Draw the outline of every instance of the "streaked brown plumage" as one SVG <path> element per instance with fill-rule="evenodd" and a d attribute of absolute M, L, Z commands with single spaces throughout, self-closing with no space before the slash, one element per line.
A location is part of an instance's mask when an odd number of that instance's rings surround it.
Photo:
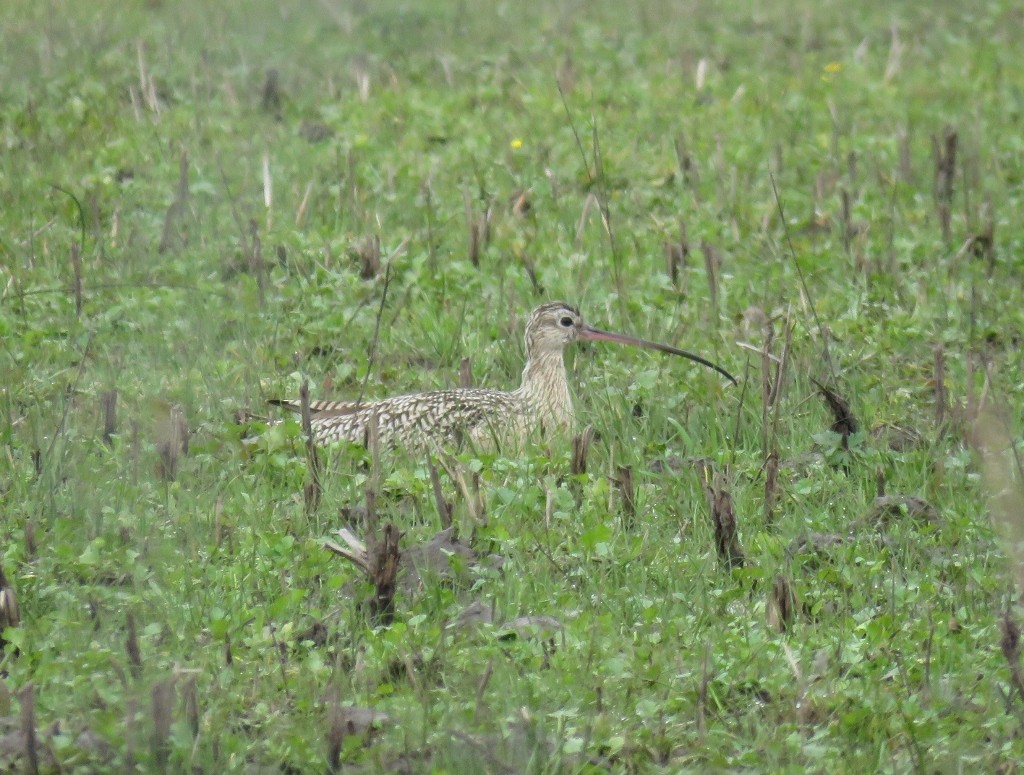
<path fill-rule="evenodd" d="M 379 440 L 382 444 L 419 448 L 450 443 L 466 437 L 474 444 L 490 445 L 510 440 L 521 442 L 532 433 L 542 433 L 572 426 L 573 408 L 563 356 L 566 347 L 579 339 L 609 341 L 646 347 L 690 358 L 714 369 L 735 383 L 735 379 L 723 369 L 698 356 L 669 346 L 599 330 L 585 324 L 578 310 L 563 301 L 542 304 L 532 312 L 525 331 L 527 361 L 519 388 L 509 391 L 486 389 L 453 389 L 412 394 L 361 403 L 338 401 L 310 401 L 311 425 L 317 444 L 327 444 L 340 441 L 365 443 L 370 418 L 376 414 Z M 299 412 L 300 402 L 295 400 L 271 400 L 273 404 Z"/>

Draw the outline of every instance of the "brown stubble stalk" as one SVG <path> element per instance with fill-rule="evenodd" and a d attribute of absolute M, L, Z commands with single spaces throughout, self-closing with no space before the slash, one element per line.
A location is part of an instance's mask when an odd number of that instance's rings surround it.
<path fill-rule="evenodd" d="M 774 380 L 773 379 L 773 358 L 771 351 L 775 336 L 774 327 L 771 321 L 767 320 L 764 326 L 764 339 L 761 351 L 761 383 L 762 415 L 761 419 L 762 433 L 762 447 L 763 452 L 766 458 L 770 448 L 770 421 Z"/>
<path fill-rule="evenodd" d="M 718 301 L 719 295 L 718 284 L 721 262 L 721 256 L 717 248 L 706 241 L 702 239 L 701 248 L 704 259 L 704 265 L 708 283 L 711 310 L 710 321 L 713 326 L 717 327 L 719 318 L 719 305 Z"/>
<path fill-rule="evenodd" d="M 23 537 L 25 549 L 26 559 L 33 560 L 37 557 L 38 551 L 38 544 L 36 536 L 36 521 L 34 517 L 30 517 L 25 520 L 23 528 Z"/>
<path fill-rule="evenodd" d="M 169 409 L 166 417 L 160 419 L 157 435 L 157 449 L 158 453 L 157 472 L 160 479 L 165 482 L 173 482 L 176 478 L 181 458 L 188 454 L 189 436 L 188 424 L 183 408 L 179 405 L 173 405 Z"/>
<path fill-rule="evenodd" d="M 698 735 L 701 741 L 705 741 L 707 734 L 707 725 L 706 720 L 707 712 L 708 690 L 712 678 L 711 669 L 711 640 L 705 642 L 705 646 L 701 663 L 701 679 L 697 694 L 696 713 L 696 723 Z"/>
<path fill-rule="evenodd" d="M 117 388 L 101 393 L 100 402 L 101 410 L 103 417 L 103 428 L 102 437 L 103 441 L 108 447 L 113 445 L 113 441 L 112 437 L 117 433 L 117 405 L 118 393 Z"/>
<path fill-rule="evenodd" d="M 125 648 L 129 664 L 129 668 L 133 677 L 137 680 L 141 678 L 143 671 L 143 662 L 134 615 L 129 611 L 126 615 L 126 628 L 127 632 L 125 642 Z"/>
<path fill-rule="evenodd" d="M 230 521 L 226 520 L 224 516 L 223 497 L 218 497 L 214 506 L 214 544 L 220 550 L 224 550 L 228 556 L 233 556 L 235 549 L 233 539 L 233 527 Z"/>
<path fill-rule="evenodd" d="M 77 241 L 71 244 L 70 258 L 73 272 L 73 294 L 75 302 L 76 317 L 80 319 L 82 315 L 83 307 L 83 274 L 81 254 L 81 247 Z"/>
<path fill-rule="evenodd" d="M 371 619 L 376 625 L 389 626 L 394 619 L 396 584 L 400 556 L 399 543 L 401 534 L 393 523 L 387 523 L 379 535 L 377 529 L 377 503 L 381 480 L 379 425 L 378 418 L 375 412 L 371 417 L 367 429 L 367 445 L 371 460 L 371 470 L 365 493 L 366 500 L 365 523 L 367 572 L 375 590 L 370 602 Z"/>
<path fill-rule="evenodd" d="M 189 163 L 187 151 L 182 151 L 179 161 L 179 177 L 174 199 L 166 212 L 160 241 L 158 245 L 158 252 L 163 253 L 172 248 L 176 241 L 183 244 L 187 241 L 179 227 L 189 206 L 190 191 L 189 186 Z"/>
<path fill-rule="evenodd" d="M 488 521 L 486 500 L 483 490 L 480 485 L 480 474 L 465 467 L 454 457 L 439 457 L 439 461 L 458 488 L 466 504 L 475 529 L 479 526 L 486 526 Z M 466 475 L 467 471 L 469 475 L 468 480 Z"/>
<path fill-rule="evenodd" d="M 766 526 L 771 527 L 776 523 L 776 508 L 779 500 L 778 479 L 780 464 L 780 457 L 777 447 L 773 446 L 768 453 L 765 460 L 764 517 Z"/>
<path fill-rule="evenodd" d="M 21 731 L 23 738 L 26 757 L 25 766 L 25 772 L 29 775 L 36 775 L 39 771 L 39 761 L 36 730 L 34 685 L 28 682 L 19 693 L 19 698 L 21 706 Z"/>
<path fill-rule="evenodd" d="M 259 233 L 259 226 L 258 221 L 254 218 L 249 220 L 249 239 L 247 257 L 248 272 L 256 277 L 259 303 L 261 308 L 266 305 L 266 270 L 267 266 L 262 253 L 262 243 Z"/>
<path fill-rule="evenodd" d="M 377 505 L 381 482 L 379 419 L 375 410 L 369 418 L 366 429 L 366 446 L 370 456 L 370 472 L 365 490 L 365 521 L 364 528 L 368 537 L 372 537 L 376 530 L 377 520 Z"/>
<path fill-rule="evenodd" d="M 1024 602 L 1024 468 L 1009 425 L 1010 410 L 1005 406 L 1001 412 L 990 406 L 978 407 L 971 430 L 969 441 L 980 457 L 984 489 L 988 496 L 990 517 L 994 527 L 1002 539 L 1004 548 L 1017 589 L 1017 602 Z"/>
<path fill-rule="evenodd" d="M 138 720 L 138 700 L 132 696 L 127 696 L 125 703 L 124 723 L 123 768 L 124 773 L 134 773 L 136 769 L 135 753 L 136 749 L 136 735 Z"/>
<path fill-rule="evenodd" d="M 714 529 L 716 548 L 720 561 L 727 570 L 742 567 L 746 561 L 737 535 L 737 523 L 731 495 L 726 488 L 725 477 L 708 463 L 699 464 L 698 472 L 705 487 L 711 517 Z"/>
<path fill-rule="evenodd" d="M 336 687 L 330 687 L 331 696 L 328 714 L 327 757 L 327 769 L 330 774 L 341 772 L 341 760 L 342 746 L 346 735 L 344 717 L 340 703 L 340 693 Z"/>
<path fill-rule="evenodd" d="M 491 222 L 493 207 L 489 204 L 481 215 L 477 215 L 469 190 L 464 190 L 463 194 L 468 237 L 468 258 L 474 267 L 479 268 L 481 255 L 489 245 L 491 232 Z"/>
<path fill-rule="evenodd" d="M 833 422 L 830 429 L 841 436 L 841 442 L 843 450 L 848 449 L 850 436 L 858 432 L 860 424 L 852 412 L 849 401 L 837 392 L 812 377 L 811 382 L 817 387 L 833 417 Z"/>
<path fill-rule="evenodd" d="M 350 254 L 358 264 L 360 277 L 364 280 L 370 280 L 379 276 L 382 266 L 382 257 L 381 240 L 378 235 L 372 234 L 359 241 L 354 249 Z"/>
<path fill-rule="evenodd" d="M 468 357 L 463 357 L 460 362 L 459 379 L 459 386 L 462 388 L 471 388 L 474 384 L 474 380 L 472 370 L 472 360 Z"/>
<path fill-rule="evenodd" d="M 264 81 L 260 95 L 260 99 L 261 109 L 265 112 L 279 118 L 282 106 L 283 98 L 283 94 L 280 82 L 280 72 L 275 68 L 268 68 L 265 73 Z"/>
<path fill-rule="evenodd" d="M 995 219 L 991 195 L 987 195 L 982 208 L 982 219 L 984 224 L 979 232 L 974 237 L 973 247 L 976 256 L 985 258 L 988 278 L 992 277 L 994 272 L 996 259 L 995 228 Z"/>
<path fill-rule="evenodd" d="M 790 579 L 786 575 L 778 574 L 774 578 L 768 602 L 766 615 L 769 626 L 781 633 L 788 631 L 792 625 L 799 607 L 799 601 Z"/>
<path fill-rule="evenodd" d="M 428 456 L 427 460 L 433 494 L 441 525 L 442 530 L 449 528 L 452 524 L 453 505 L 445 499 L 442 488 L 438 470 L 432 459 Z"/>
<path fill-rule="evenodd" d="M 1008 420 L 1010 413 L 1006 408 L 999 416 L 992 408 L 980 409 L 971 429 L 970 442 L 980 457 L 984 487 L 988 495 L 990 519 L 1002 541 L 1010 572 L 1015 588 L 1016 607 L 1024 600 L 1024 501 L 1024 468 Z M 1024 670 L 1021 665 L 1020 628 L 1013 616 L 1010 603 L 1000 623 L 1001 629 L 1000 649 L 1007 663 L 1012 691 L 1007 700 L 1008 709 L 1014 693 L 1024 702 Z"/>
<path fill-rule="evenodd" d="M 185 679 L 180 689 L 186 722 L 191 733 L 193 741 L 197 740 L 200 730 L 201 713 L 200 715 L 197 687 L 198 671 L 190 671 L 184 673 Z"/>
<path fill-rule="evenodd" d="M 689 149 L 685 136 L 681 134 L 675 137 L 674 144 L 674 149 L 682 187 L 689 191 L 695 203 L 701 204 L 700 187 L 700 174 L 695 160 Z"/>
<path fill-rule="evenodd" d="M 578 434 L 574 435 L 571 447 L 570 476 L 569 489 L 573 495 L 575 504 L 578 509 L 581 505 L 583 498 L 583 490 L 581 479 L 587 472 L 587 462 L 589 450 L 594 436 L 594 430 L 592 425 L 588 425 Z"/>
<path fill-rule="evenodd" d="M 393 523 L 389 523 L 384 527 L 380 541 L 374 535 L 369 545 L 370 575 L 375 588 L 375 593 L 371 603 L 371 614 L 375 623 L 382 626 L 388 626 L 393 622 L 395 609 L 394 599 L 396 590 L 396 582 L 400 557 L 399 542 L 401 534 Z"/>
<path fill-rule="evenodd" d="M 685 221 L 680 217 L 679 224 L 679 238 L 677 243 L 666 239 L 664 246 L 666 257 L 666 270 L 673 286 L 681 295 L 685 295 L 686 287 L 686 277 L 684 272 L 690 253 L 690 245 Z"/>
<path fill-rule="evenodd" d="M 320 504 L 322 492 L 320 459 L 311 425 L 311 416 L 308 380 L 304 379 L 300 386 L 300 412 L 302 429 L 305 441 L 305 450 L 309 477 L 304 487 L 304 496 L 305 512 L 308 517 L 315 513 Z"/>
<path fill-rule="evenodd" d="M 943 241 L 949 243 L 951 236 L 951 215 L 954 187 L 958 146 L 958 132 L 954 127 L 947 125 L 943 130 L 942 138 L 932 135 L 934 167 L 934 194 L 939 222 Z"/>
<path fill-rule="evenodd" d="M 427 237 L 428 265 L 432 274 L 436 274 L 438 269 L 436 239 L 434 226 L 435 220 L 432 186 L 431 178 L 428 176 L 424 182 L 422 187 L 422 191 L 424 200 L 424 215 L 426 223 Z"/>
<path fill-rule="evenodd" d="M 935 425 L 939 436 L 943 436 L 948 402 L 945 385 L 945 357 L 943 344 L 939 343 L 934 348 L 934 372 L 933 376 L 935 408 Z"/>
<path fill-rule="evenodd" d="M 685 257 L 680 245 L 674 242 L 666 240 L 664 243 L 664 249 L 666 260 L 666 272 L 673 287 L 679 289 L 679 282 L 680 270 L 685 264 Z"/>
<path fill-rule="evenodd" d="M 961 265 L 964 260 L 972 258 L 978 260 L 984 259 L 987 277 L 991 279 L 994 272 L 996 257 L 996 252 L 994 238 L 995 226 L 992 214 L 991 202 L 988 198 L 982 208 L 982 216 L 984 220 L 984 225 L 974 233 L 967 237 L 950 260 L 947 267 L 948 276 L 953 279 L 961 270 Z"/>
<path fill-rule="evenodd" d="M 594 429 L 592 425 L 587 425 L 580 433 L 575 435 L 572 440 L 572 448 L 570 466 L 570 475 L 577 476 L 585 474 L 587 470 L 587 461 L 589 449 L 594 436 Z"/>
<path fill-rule="evenodd" d="M 1001 635 L 1000 646 L 1002 653 L 1008 665 L 1012 690 L 1024 701 L 1024 672 L 1021 665 L 1020 629 L 1008 608 L 1000 622 Z M 1013 694 L 1007 700 L 1008 707 Z"/>
<path fill-rule="evenodd" d="M 767 526 L 773 525 L 776 517 L 776 508 L 779 500 L 778 481 L 780 458 L 778 447 L 778 431 L 780 412 L 782 387 L 789 358 L 793 327 L 788 312 L 785 323 L 782 353 L 777 362 L 768 354 L 768 343 L 762 355 L 762 404 L 763 408 L 762 423 L 765 429 L 764 434 L 765 473 L 764 518 Z M 775 364 L 773 380 L 771 375 L 773 363 Z"/>
<path fill-rule="evenodd" d="M 151 710 L 153 722 L 153 729 L 151 737 L 151 754 L 158 771 L 163 772 L 167 770 L 171 749 L 170 738 L 172 722 L 175 689 L 173 675 L 153 685 L 151 692 Z"/>
<path fill-rule="evenodd" d="M 494 660 L 492 656 L 488 661 L 477 687 L 473 715 L 473 723 L 476 723 L 483 713 L 485 709 L 485 704 L 484 702 L 486 689 L 493 675 L 494 669 Z"/>
<path fill-rule="evenodd" d="M 852 259 L 852 238 L 854 233 L 854 229 L 852 223 L 852 211 L 850 195 L 845 187 L 840 189 L 840 216 L 841 235 L 845 253 L 848 259 Z"/>
<path fill-rule="evenodd" d="M 543 298 L 546 294 L 545 290 L 539 279 L 534 262 L 526 250 L 516 248 L 515 253 L 518 260 L 529 278 L 534 293 L 537 298 Z"/>
<path fill-rule="evenodd" d="M 636 502 L 632 466 L 617 465 L 614 481 L 620 491 L 622 499 L 622 510 L 621 514 L 623 529 L 628 532 L 633 530 L 636 520 Z"/>

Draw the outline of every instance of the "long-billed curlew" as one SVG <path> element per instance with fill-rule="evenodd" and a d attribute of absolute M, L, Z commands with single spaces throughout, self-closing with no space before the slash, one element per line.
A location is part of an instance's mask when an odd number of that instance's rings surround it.
<path fill-rule="evenodd" d="M 724 369 L 697 355 L 667 345 L 593 328 L 584 322 L 578 310 L 565 302 L 544 303 L 533 311 L 525 328 L 526 362 L 520 387 L 511 391 L 465 388 L 419 393 L 365 402 L 311 401 L 311 429 L 318 445 L 341 441 L 366 443 L 370 421 L 376 415 L 379 442 L 385 445 L 420 447 L 449 443 L 460 438 L 467 438 L 475 444 L 489 444 L 509 439 L 523 440 L 527 435 L 572 426 L 573 408 L 563 356 L 566 347 L 577 340 L 615 342 L 648 348 L 688 358 L 716 370 L 735 384 L 735 378 Z M 300 401 L 274 399 L 269 402 L 299 412 Z"/>

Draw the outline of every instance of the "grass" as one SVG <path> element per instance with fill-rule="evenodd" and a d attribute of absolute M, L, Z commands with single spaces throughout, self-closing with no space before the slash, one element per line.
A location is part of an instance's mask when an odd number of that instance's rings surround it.
<path fill-rule="evenodd" d="M 1024 378 L 1020 356 L 1024 80 L 1016 53 L 1024 21 L 1015 4 L 773 3 L 751 13 L 744 4 L 646 1 L 628 15 L 614 2 L 501 4 L 486 10 L 462 3 L 253 3 L 237 10 L 185 3 L 15 3 L 0 34 L 0 511 L 3 515 L 0 565 L 20 604 L 21 622 L 4 630 L 0 717 L 35 728 L 41 770 L 321 771 L 330 766 L 406 771 L 1016 771 L 1023 756 L 1019 655 L 1003 632 L 1018 619 L 1020 472 L 1005 450 L 1019 443 Z M 370 397 L 458 384 L 461 357 L 470 356 L 475 384 L 513 387 L 522 367 L 521 325 L 533 305 L 557 297 L 578 303 L 591 323 L 693 348 L 744 377 L 738 389 L 685 362 L 596 344 L 569 356 L 582 421 L 598 429 L 585 474 L 571 475 L 568 444 L 539 445 L 527 456 L 461 454 L 456 470 L 479 473 L 486 513 L 475 516 L 451 477 L 441 478 L 462 538 L 504 565 L 461 563 L 458 583 L 428 575 L 421 587 L 400 590 L 391 627 L 372 627 L 361 604 L 371 590 L 359 572 L 321 546 L 361 503 L 372 476 L 357 449 L 329 455 L 320 508 L 305 508 L 306 463 L 297 426 L 279 426 L 248 448 L 234 416 L 310 382 L 316 395 Z M 378 519 L 398 524 L 407 550 L 440 529 L 426 460 L 383 454 Z M 718 556 L 704 483 L 689 458 L 707 458 L 731 497 L 745 564 L 730 569 Z M 787 362 L 776 402 L 763 407 L 761 357 L 735 342 L 765 345 L 764 318 L 772 319 L 771 352 Z M 938 516 L 870 517 L 880 477 L 888 495 L 922 497 Z M 860 428 L 844 441 L 812 379 L 847 399 Z M 26 766 L 30 752 L 18 734 L 0 741 L 4 766 Z M 774 449 L 781 461 L 774 510 L 766 510 L 765 460 Z M 553 618 L 542 634 L 510 636 L 506 624 L 524 616 Z M 105 442 L 102 395 L 117 390 L 115 433 Z M 894 450 L 883 431 L 893 424 L 914 430 L 913 444 Z M 473 602 L 494 619 L 472 628 L 453 624 Z M 947 198 L 935 177 L 955 133 Z M 635 519 L 614 480 L 632 469 Z M 176 414 L 187 422 L 188 454 L 174 456 Z M 354 707 L 386 714 L 369 733 Z M 771 610 L 789 599 L 792 617 Z"/>

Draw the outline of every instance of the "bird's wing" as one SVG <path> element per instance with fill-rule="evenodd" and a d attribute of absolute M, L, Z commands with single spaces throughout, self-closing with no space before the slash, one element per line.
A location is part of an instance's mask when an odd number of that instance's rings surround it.
<path fill-rule="evenodd" d="M 469 389 L 453 389 L 400 396 L 361 404 L 342 404 L 342 410 L 314 415 L 312 423 L 314 433 L 320 443 L 329 443 L 344 439 L 355 443 L 364 442 L 369 423 L 376 417 L 380 443 L 419 446 L 458 439 L 463 432 L 469 432 L 474 438 L 501 434 L 502 428 L 515 418 L 515 401 L 506 392 Z"/>

